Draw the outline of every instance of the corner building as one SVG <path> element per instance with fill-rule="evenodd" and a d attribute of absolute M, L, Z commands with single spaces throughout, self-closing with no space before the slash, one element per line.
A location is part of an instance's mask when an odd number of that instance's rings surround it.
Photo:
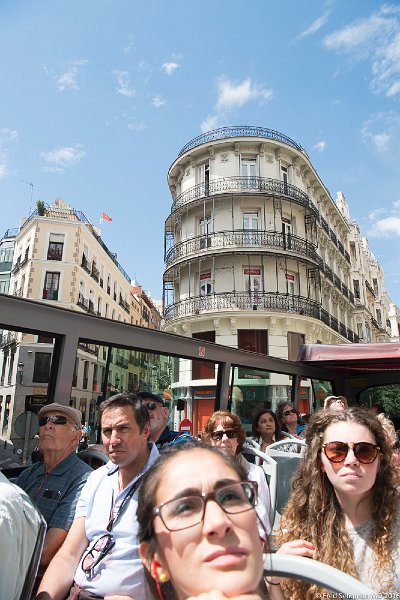
<path fill-rule="evenodd" d="M 348 246 L 349 224 L 334 202 L 302 147 L 292 139 L 273 130 L 246 126 L 222 128 L 196 137 L 183 148 L 169 169 L 168 182 L 172 197 L 171 211 L 165 222 L 164 330 L 286 359 L 296 359 L 299 346 L 306 342 L 341 343 L 359 341 L 353 330 L 354 295 L 350 290 L 351 270 Z M 273 408 L 278 400 L 288 399 L 288 383 L 283 376 L 272 373 L 258 379 L 242 373 L 234 384 L 234 396 L 270 400 Z M 181 394 L 189 399 L 202 394 L 211 400 L 207 388 L 212 391 L 212 373 L 193 372 L 188 364 L 180 375 Z M 302 409 L 308 413 L 308 393 L 305 389 Z"/>

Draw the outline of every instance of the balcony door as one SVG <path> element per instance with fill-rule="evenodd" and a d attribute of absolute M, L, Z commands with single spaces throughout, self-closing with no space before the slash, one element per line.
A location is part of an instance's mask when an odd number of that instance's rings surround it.
<path fill-rule="evenodd" d="M 282 218 L 282 227 L 283 241 L 284 249 L 291 249 L 292 245 L 293 226 L 291 220 L 286 218 Z"/>
<path fill-rule="evenodd" d="M 209 161 L 198 166 L 196 176 L 196 182 L 199 187 L 199 196 L 209 196 L 210 171 L 209 166 Z"/>
<path fill-rule="evenodd" d="M 261 295 L 262 285 L 261 272 L 261 268 L 247 267 L 249 268 L 244 268 L 244 284 L 245 290 L 248 294 L 249 304 L 249 308 L 255 310 L 261 305 Z"/>
<path fill-rule="evenodd" d="M 257 233 L 259 228 L 259 217 L 258 212 L 250 212 L 248 213 L 243 213 L 243 221 L 244 243 L 246 245 L 256 245 L 258 237 Z"/>
<path fill-rule="evenodd" d="M 200 276 L 200 296 L 207 296 L 213 294 L 213 285 L 211 277 L 211 272 L 206 272 L 208 273 L 201 273 Z"/>

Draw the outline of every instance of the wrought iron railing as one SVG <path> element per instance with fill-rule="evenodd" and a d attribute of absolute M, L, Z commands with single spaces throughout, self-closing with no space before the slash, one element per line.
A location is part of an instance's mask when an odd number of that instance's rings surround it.
<path fill-rule="evenodd" d="M 355 334 L 336 318 L 331 315 L 314 300 L 300 296 L 270 292 L 226 292 L 202 296 L 198 296 L 182 300 L 168 306 L 164 310 L 164 316 L 167 321 L 201 314 L 224 311 L 261 310 L 270 312 L 293 313 L 318 319 L 351 341 L 355 341 Z"/>
<path fill-rule="evenodd" d="M 325 263 L 324 267 L 324 271 L 326 275 L 331 282 L 333 282 L 333 272 L 331 268 Z"/>
<path fill-rule="evenodd" d="M 320 217 L 321 225 L 325 232 L 329 235 L 329 226 L 326 220 L 322 217 Z"/>
<path fill-rule="evenodd" d="M 301 152 L 305 152 L 302 147 L 289 137 L 274 130 L 259 127 L 243 126 L 233 126 L 231 127 L 225 127 L 201 134 L 190 141 L 182 148 L 178 155 L 180 156 L 188 151 L 206 143 L 226 138 L 243 137 L 255 137 L 269 139 L 276 141 L 281 142 L 293 147 Z"/>
<path fill-rule="evenodd" d="M 305 192 L 293 185 L 280 180 L 256 176 L 250 177 L 238 176 L 215 179 L 201 183 L 186 190 L 177 196 L 171 208 L 171 213 L 191 202 L 200 198 L 212 196 L 216 194 L 232 193 L 271 194 L 286 197 L 296 203 L 311 211 L 317 216 L 318 210 Z"/>
<path fill-rule="evenodd" d="M 165 261 L 167 268 L 175 262 L 191 256 L 196 256 L 203 251 L 208 252 L 215 250 L 219 250 L 239 248 L 251 248 L 261 251 L 267 249 L 274 249 L 283 250 L 289 253 L 300 254 L 314 261 L 321 267 L 323 263 L 321 258 L 317 253 L 315 246 L 309 241 L 298 236 L 285 234 L 281 232 L 256 231 L 244 230 L 238 230 L 236 231 L 223 231 L 195 237 L 181 242 L 170 248 L 166 254 Z"/>

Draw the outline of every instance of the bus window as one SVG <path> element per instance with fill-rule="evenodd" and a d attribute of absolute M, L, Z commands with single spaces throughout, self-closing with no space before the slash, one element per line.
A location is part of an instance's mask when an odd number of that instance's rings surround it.
<path fill-rule="evenodd" d="M 378 385 L 367 388 L 358 394 L 357 399 L 359 405 L 368 408 L 375 406 L 381 407 L 386 416 L 394 420 L 398 423 L 397 428 L 400 426 L 400 383 L 395 383 L 396 384 Z"/>

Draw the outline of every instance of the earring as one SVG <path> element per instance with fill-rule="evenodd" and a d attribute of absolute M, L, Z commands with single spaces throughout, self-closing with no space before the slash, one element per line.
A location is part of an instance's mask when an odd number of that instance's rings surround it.
<path fill-rule="evenodd" d="M 169 580 L 169 576 L 168 575 L 165 571 L 161 571 L 158 576 L 158 579 L 160 583 L 165 583 Z"/>

